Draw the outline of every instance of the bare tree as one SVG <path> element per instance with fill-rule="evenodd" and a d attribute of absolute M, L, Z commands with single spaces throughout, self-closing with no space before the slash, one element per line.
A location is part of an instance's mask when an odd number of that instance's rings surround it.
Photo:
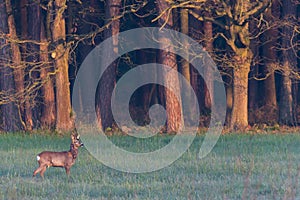
<path fill-rule="evenodd" d="M 201 21 L 209 21 L 223 29 L 223 32 L 216 33 L 223 38 L 229 48 L 229 53 L 224 56 L 223 63 L 227 63 L 228 67 L 233 67 L 233 103 L 230 124 L 230 128 L 233 130 L 242 130 L 248 127 L 248 76 L 253 56 L 250 46 L 250 39 L 249 22 L 252 18 L 257 16 L 264 12 L 271 4 L 271 0 L 255 1 L 253 2 L 249 0 L 237 0 L 233 1 L 225 0 L 220 0 L 208 1 L 205 0 L 201 1 L 173 1 L 173 4 L 163 11 L 167 14 L 171 10 L 178 7 L 189 8 L 189 12 L 196 18 Z M 199 10 L 201 12 L 195 12 L 195 10 Z"/>

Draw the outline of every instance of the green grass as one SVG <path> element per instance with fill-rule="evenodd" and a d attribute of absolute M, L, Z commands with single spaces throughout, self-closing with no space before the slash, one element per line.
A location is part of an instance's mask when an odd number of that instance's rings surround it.
<path fill-rule="evenodd" d="M 300 134 L 270 135 L 229 134 L 221 137 L 213 150 L 205 159 L 199 160 L 197 154 L 204 136 L 197 136 L 189 150 L 179 159 L 170 166 L 156 172 L 139 174 L 135 174 L 120 172 L 105 166 L 91 156 L 85 148 L 80 149 L 79 158 L 71 170 L 71 178 L 67 178 L 63 169 L 59 168 L 47 168 L 44 181 L 38 176 L 32 179 L 32 173 L 38 165 L 36 161 L 36 154 L 44 150 L 53 150 L 60 151 L 69 149 L 69 138 L 55 135 L 50 136 L 34 134 L 30 135 L 20 134 L 1 134 L 0 139 L 0 199 L 294 199 L 300 199 L 300 180 L 299 176 L 300 156 Z M 130 137 L 120 136 L 115 136 L 111 138 L 118 145 L 135 150 L 142 148 L 149 149 L 167 144 L 172 136 L 157 136 L 142 142 L 132 141 Z"/>

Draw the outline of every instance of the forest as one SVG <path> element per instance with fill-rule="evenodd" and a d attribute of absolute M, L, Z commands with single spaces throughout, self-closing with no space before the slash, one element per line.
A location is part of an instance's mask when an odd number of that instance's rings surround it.
<path fill-rule="evenodd" d="M 222 78 L 226 93 L 226 118 L 224 124 L 230 131 L 244 131 L 256 126 L 297 127 L 300 121 L 300 84 L 299 63 L 300 4 L 299 0 L 123 0 L 0 0 L 0 132 L 31 131 L 37 129 L 63 131 L 73 130 L 76 113 L 72 108 L 73 87 L 78 72 L 85 59 L 91 51 L 108 38 L 119 33 L 137 28 L 154 27 L 173 30 L 188 36 L 201 45 L 215 63 Z M 98 124 L 103 130 L 117 129 L 111 109 L 111 98 L 114 87 L 123 75 L 140 65 L 148 63 L 158 63 L 166 65 L 179 72 L 188 82 L 194 90 L 201 115 L 198 121 L 199 127 L 208 127 L 211 117 L 211 110 L 214 100 L 213 82 L 204 80 L 192 64 L 178 55 L 159 49 L 144 48 L 126 53 L 112 62 L 101 78 L 96 94 L 94 105 L 98 119 Z M 149 124 L 149 108 L 158 103 L 166 109 L 166 120 L 164 132 L 169 133 L 175 132 L 180 128 L 182 121 L 182 107 L 180 97 L 176 96 L 166 87 L 156 84 L 148 84 L 136 89 L 130 100 L 130 115 L 139 126 Z M 165 74 L 160 78 L 179 90 L 177 74 Z M 114 51 L 118 52 L 122 42 L 113 38 Z M 204 69 L 205 80 L 210 80 L 211 74 Z M 190 106 L 188 115 L 193 116 L 194 107 Z M 158 38 L 168 43 L 171 38 Z M 137 40 L 143 40 L 143 36 L 137 35 Z M 161 46 L 167 44 L 161 41 Z"/>

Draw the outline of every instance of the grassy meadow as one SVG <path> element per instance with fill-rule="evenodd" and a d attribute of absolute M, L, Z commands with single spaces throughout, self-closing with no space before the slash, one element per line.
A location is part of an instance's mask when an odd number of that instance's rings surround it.
<path fill-rule="evenodd" d="M 0 199 L 128 199 L 300 199 L 300 134 L 259 134 L 255 135 L 245 134 L 228 134 L 221 136 L 213 151 L 204 159 L 198 160 L 198 151 L 204 136 L 197 136 L 187 152 L 170 166 L 155 172 L 149 173 L 135 174 L 120 172 L 105 166 L 91 156 L 85 148 L 80 149 L 79 156 L 75 164 L 71 169 L 71 175 L 68 179 L 63 168 L 48 168 L 43 181 L 40 176 L 32 178 L 32 174 L 37 166 L 36 155 L 43 150 L 50 150 L 61 151 L 69 149 L 70 140 L 68 136 L 16 133 L 18 134 L 0 134 Z M 145 147 L 149 148 L 166 145 L 173 137 L 160 135 L 150 138 L 143 144 L 132 141 L 130 137 L 124 136 L 112 136 L 111 140 L 122 147 L 134 150 Z"/>

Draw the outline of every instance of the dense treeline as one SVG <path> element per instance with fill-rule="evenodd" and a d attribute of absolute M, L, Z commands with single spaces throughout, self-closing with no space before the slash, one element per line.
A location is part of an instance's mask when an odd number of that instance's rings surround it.
<path fill-rule="evenodd" d="M 298 126 L 300 96 L 299 85 L 299 19 L 300 3 L 295 0 L 160 0 L 153 1 L 89 0 L 84 1 L 76 0 L 0 0 L 0 131 L 30 130 L 39 128 L 65 131 L 73 128 L 76 114 L 72 112 L 71 99 L 73 84 L 81 64 L 90 51 L 108 37 L 133 28 L 154 26 L 167 28 L 179 31 L 195 39 L 206 49 L 217 65 L 222 75 L 226 89 L 227 110 L 226 125 L 232 130 L 243 130 L 254 124 L 260 124 Z M 208 126 L 213 92 L 208 90 L 210 82 L 205 83 L 201 77 L 189 63 L 168 52 L 152 49 L 143 49 L 122 56 L 110 66 L 101 80 L 103 84 L 98 87 L 95 104 L 99 120 L 99 125 L 104 129 L 115 126 L 110 107 L 111 94 L 117 80 L 130 69 L 138 65 L 148 63 L 160 63 L 165 64 L 179 71 L 190 83 L 196 92 L 202 116 L 199 120 L 199 126 Z M 137 90 L 131 100 L 131 113 L 134 120 L 140 124 L 148 123 L 148 110 L 151 105 L 158 103 L 165 107 L 167 115 L 166 131 L 171 133 L 179 129 L 181 121 L 181 104 L 170 91 L 158 85 L 150 84 Z M 166 74 L 163 79 L 173 85 L 178 84 L 178 78 Z M 113 40 L 115 46 L 119 41 Z M 162 41 L 169 38 L 161 38 Z"/>

